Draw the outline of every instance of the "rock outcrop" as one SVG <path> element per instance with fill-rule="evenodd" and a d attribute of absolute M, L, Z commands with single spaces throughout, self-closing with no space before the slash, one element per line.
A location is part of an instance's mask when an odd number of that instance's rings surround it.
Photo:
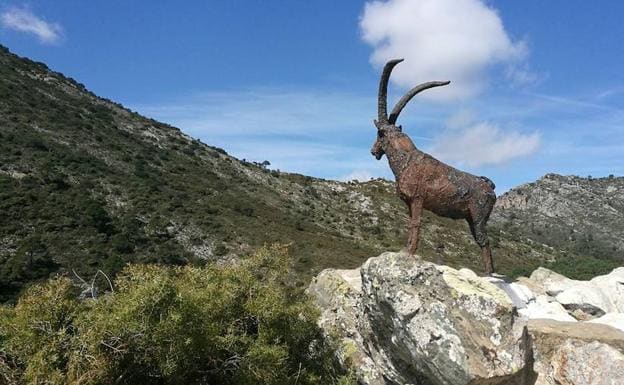
<path fill-rule="evenodd" d="M 622 262 L 624 258 L 624 183 L 624 177 L 586 178 L 553 174 L 548 174 L 534 182 L 520 185 L 504 193 L 498 198 L 489 223 L 493 226 L 501 226 L 504 231 L 513 231 L 514 235 L 527 237 L 538 243 L 544 243 L 558 250 L 565 250 L 567 254 L 600 258 L 611 257 Z"/>
<path fill-rule="evenodd" d="M 538 375 L 535 385 L 558 385 L 562 384 L 579 385 L 615 385 L 624 383 L 624 333 L 608 326 L 589 323 L 576 323 L 560 322 L 544 319 L 529 320 L 528 327 L 532 339 L 534 363 L 533 368 Z"/>
<path fill-rule="evenodd" d="M 588 320 L 603 316 L 607 313 L 624 313 L 624 266 L 613 270 L 610 274 L 596 277 L 588 281 L 572 280 L 544 268 L 540 268 L 533 272 L 530 279 L 536 285 L 541 288 L 542 292 L 548 296 L 554 297 L 555 301 L 563 306 L 571 315 L 580 320 Z M 620 325 L 624 331 L 624 324 Z"/>
<path fill-rule="evenodd" d="M 319 322 L 329 337 L 340 340 L 340 360 L 355 373 L 361 384 L 487 385 L 624 384 L 624 315 L 619 307 L 622 299 L 611 297 L 622 293 L 624 268 L 590 281 L 574 281 L 546 269 L 538 269 L 531 277 L 509 283 L 501 278 L 479 277 L 467 268 L 459 270 L 427 262 L 401 253 L 384 253 L 354 270 L 324 270 L 311 283 L 309 291 L 317 300 L 323 312 Z M 587 290 L 575 306 L 568 299 L 580 290 Z"/>

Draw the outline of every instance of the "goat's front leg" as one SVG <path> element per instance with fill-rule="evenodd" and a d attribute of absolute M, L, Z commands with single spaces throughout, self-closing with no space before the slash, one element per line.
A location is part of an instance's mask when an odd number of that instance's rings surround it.
<path fill-rule="evenodd" d="M 408 253 L 412 254 L 416 254 L 417 249 L 419 240 L 419 233 L 421 220 L 421 216 L 423 203 L 419 198 L 408 203 L 410 215 L 409 230 L 407 249 Z"/>

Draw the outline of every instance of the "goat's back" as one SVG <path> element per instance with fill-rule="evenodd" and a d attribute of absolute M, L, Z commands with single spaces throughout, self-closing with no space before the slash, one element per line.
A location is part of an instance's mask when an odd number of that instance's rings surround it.
<path fill-rule="evenodd" d="M 423 207 L 439 215 L 452 218 L 466 218 L 470 213 L 471 201 L 490 201 L 495 200 L 494 185 L 488 178 L 477 176 L 457 169 L 440 161 L 425 153 L 419 152 L 410 161 L 397 180 L 397 189 L 400 196 L 404 201 L 409 202 L 415 199 L 422 199 Z"/>

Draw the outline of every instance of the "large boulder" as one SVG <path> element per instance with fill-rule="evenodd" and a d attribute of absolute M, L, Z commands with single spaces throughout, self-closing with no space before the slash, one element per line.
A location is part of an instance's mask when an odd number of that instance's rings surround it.
<path fill-rule="evenodd" d="M 609 274 L 596 277 L 589 281 L 572 280 L 547 269 L 541 267 L 533 272 L 529 280 L 537 288 L 553 298 L 578 320 L 589 320 L 594 318 L 601 317 L 607 313 L 624 313 L 624 267 L 617 268 Z"/>
<path fill-rule="evenodd" d="M 312 283 L 309 290 L 318 300 L 323 312 L 320 324 L 329 334 L 338 335 L 344 345 L 342 359 L 351 361 L 361 383 L 377 384 L 381 377 L 385 383 L 457 385 L 468 384 L 521 384 L 530 350 L 523 320 L 518 321 L 512 302 L 505 292 L 487 280 L 478 277 L 473 273 L 440 266 L 398 253 L 385 253 L 378 257 L 369 259 L 360 269 L 361 292 L 348 284 L 348 277 L 356 274 L 333 270 L 321 273 Z M 334 296 L 342 297 L 347 291 L 349 300 L 335 300 Z"/>
<path fill-rule="evenodd" d="M 371 385 L 385 385 L 384 372 L 386 376 L 394 374 L 394 367 L 376 364 L 366 346 L 364 336 L 369 337 L 372 333 L 368 323 L 361 311 L 361 279 L 359 269 L 351 270 L 342 270 L 328 269 L 321 272 L 311 283 L 308 292 L 315 297 L 322 311 L 319 324 L 324 331 L 332 338 L 338 342 L 338 358 L 344 366 L 354 371 L 360 382 Z M 393 377 L 402 378 L 397 373 Z"/>
<path fill-rule="evenodd" d="M 624 333 L 610 326 L 592 323 L 574 323 L 540 319 L 529 321 L 528 328 L 531 337 L 533 349 L 534 371 L 538 374 L 534 385 L 620 385 L 624 383 Z"/>
<path fill-rule="evenodd" d="M 387 353 L 395 366 L 412 373 L 413 378 L 425 378 L 433 383 L 455 385 L 486 383 L 491 384 L 508 384 L 520 375 L 525 365 L 527 343 L 523 324 L 518 325 L 515 321 L 512 302 L 505 292 L 486 280 L 451 268 L 417 260 L 413 257 L 395 253 L 387 253 L 375 258 L 371 258 L 362 267 L 363 309 L 375 334 L 377 348 Z"/>
<path fill-rule="evenodd" d="M 575 281 L 553 271 L 542 267 L 540 267 L 534 271 L 529 278 L 531 282 L 540 287 L 542 291 L 551 296 L 555 296 L 563 291 L 573 285 Z"/>
<path fill-rule="evenodd" d="M 603 293 L 606 295 L 610 302 L 611 307 L 605 310 L 605 312 L 613 312 L 624 313 L 624 267 L 620 267 L 615 269 L 610 273 L 606 275 L 596 277 L 590 280 L 591 284 L 598 288 Z"/>
<path fill-rule="evenodd" d="M 610 274 L 587 281 L 575 281 L 543 268 L 536 270 L 530 277 L 511 282 L 502 278 L 480 277 L 468 269 L 455 269 L 423 261 L 413 256 L 397 253 L 385 253 L 369 260 L 358 270 L 324 270 L 311 283 L 309 290 L 323 310 L 319 323 L 327 335 L 339 343 L 339 359 L 354 372 L 360 384 L 483 385 L 538 385 L 624 384 L 623 378 L 624 316 L 621 311 L 624 269 L 617 269 Z M 579 288 L 593 289 L 580 294 Z M 591 322 L 577 322 L 586 319 Z"/>

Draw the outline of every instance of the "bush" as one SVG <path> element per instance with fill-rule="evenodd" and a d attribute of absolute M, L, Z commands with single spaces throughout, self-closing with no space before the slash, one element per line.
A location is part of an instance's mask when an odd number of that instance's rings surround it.
<path fill-rule="evenodd" d="M 317 310 L 303 293 L 289 286 L 289 258 L 282 246 L 264 248 L 236 266 L 211 265 L 206 267 L 170 267 L 151 265 L 134 265 L 126 267 L 115 281 L 115 292 L 106 294 L 95 300 L 78 300 L 77 290 L 68 278 L 62 277 L 31 287 L 19 300 L 15 308 L 2 308 L 0 314 L 0 378 L 9 383 L 92 384 L 315 384 L 348 383 L 349 377 L 339 375 L 332 348 L 325 342 L 316 324 Z"/>
<path fill-rule="evenodd" d="M 73 322 L 80 306 L 77 300 L 78 292 L 68 279 L 56 279 L 42 285 L 36 285 L 27 290 L 14 309 L 4 308 L 0 319 L 0 362 L 0 379 L 15 379 L 15 383 L 42 383 L 59 384 L 63 383 L 67 369 L 73 343 L 72 335 L 75 330 Z"/>
<path fill-rule="evenodd" d="M 223 256 L 227 254 L 228 250 L 226 246 L 221 242 L 219 242 L 215 244 L 214 249 L 214 255 L 217 256 Z"/>
<path fill-rule="evenodd" d="M 604 275 L 609 273 L 614 269 L 622 265 L 621 263 L 615 260 L 601 259 L 590 257 L 585 257 L 581 258 L 576 258 L 562 259 L 552 263 L 547 264 L 546 267 L 552 270 L 564 275 L 569 278 L 580 280 L 589 280 L 599 275 Z"/>

